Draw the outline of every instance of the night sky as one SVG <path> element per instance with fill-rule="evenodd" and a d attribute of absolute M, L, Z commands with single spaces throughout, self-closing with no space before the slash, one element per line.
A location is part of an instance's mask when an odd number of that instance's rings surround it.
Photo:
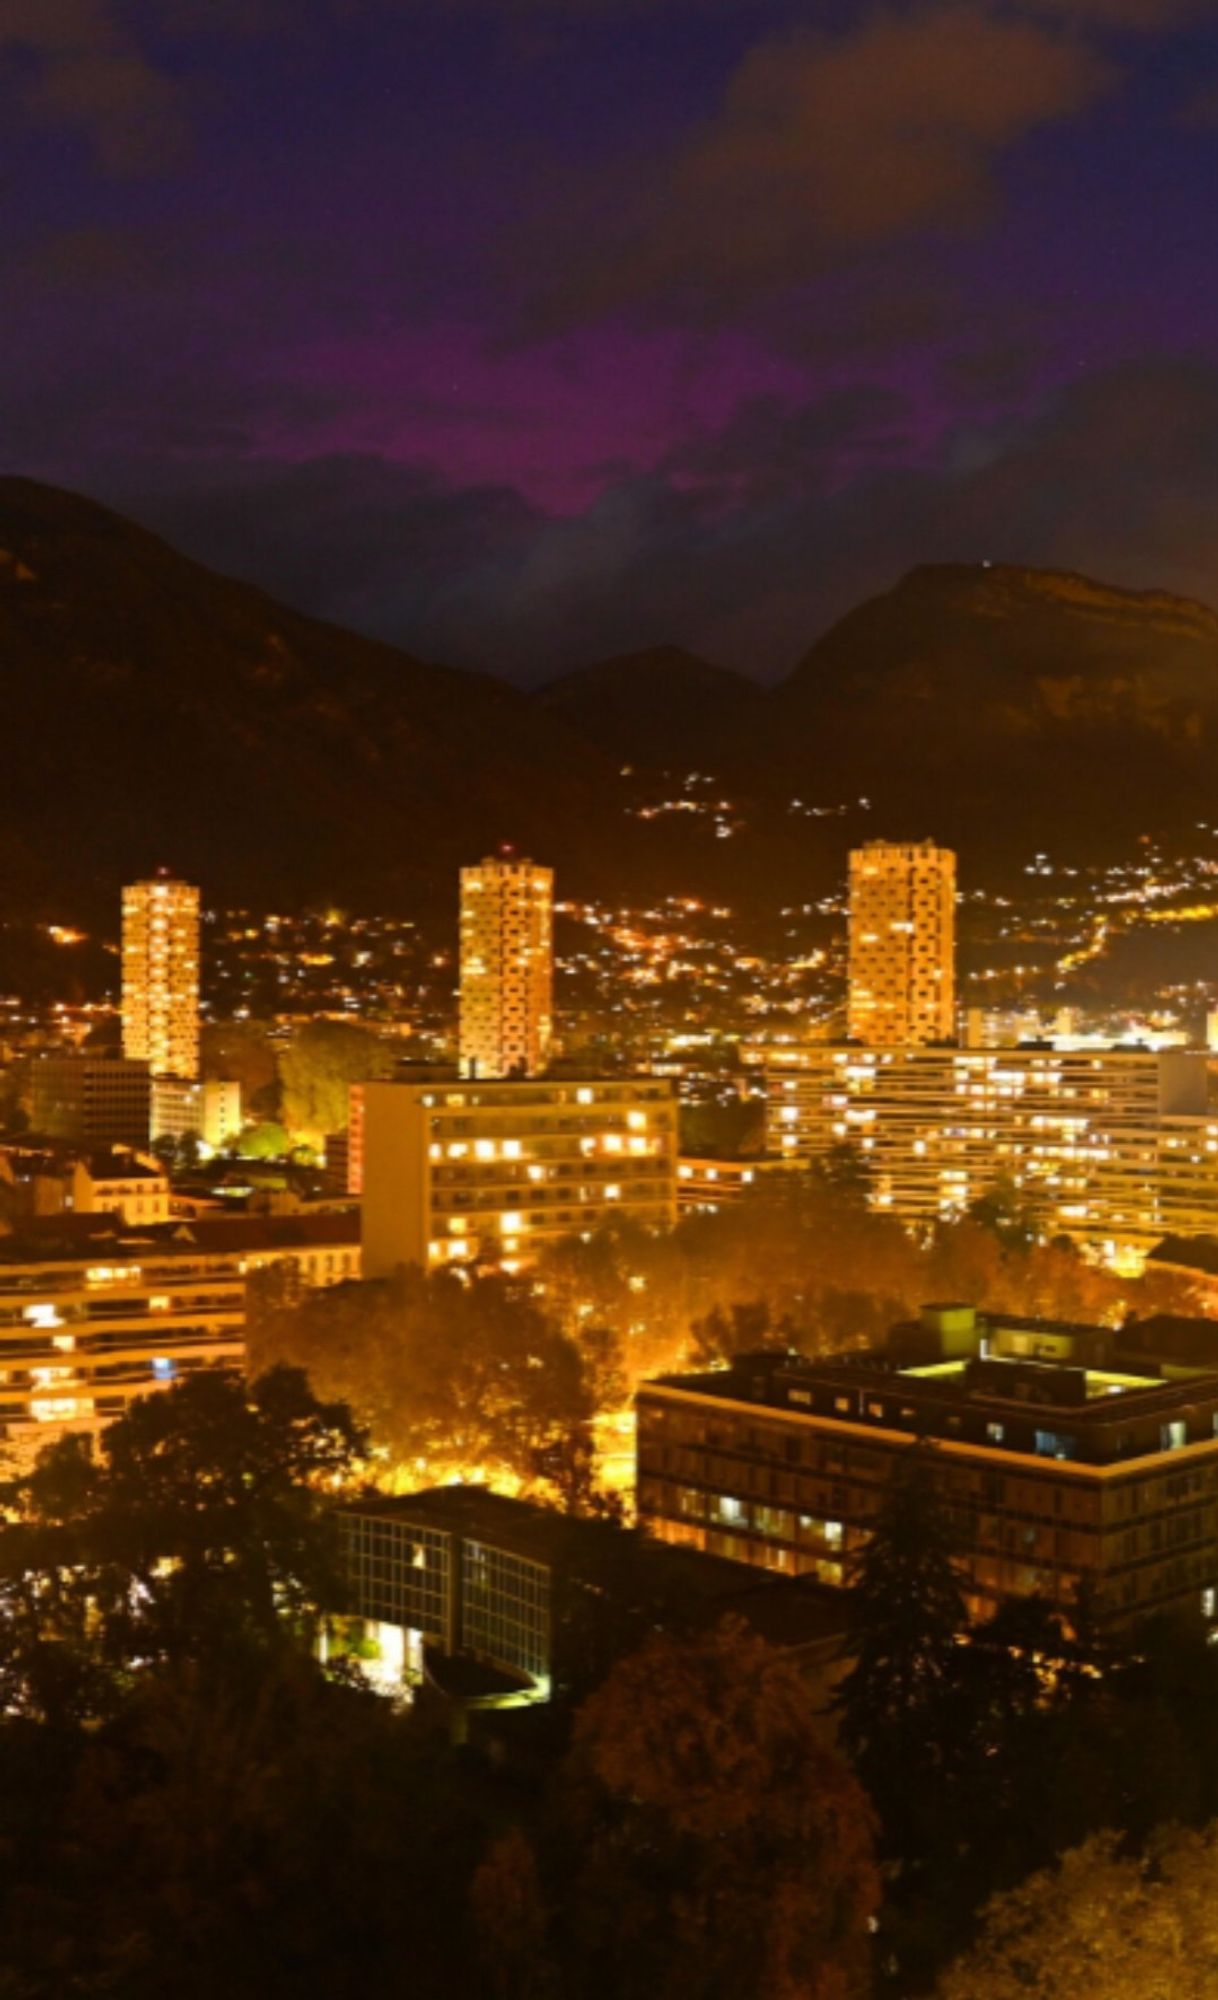
<path fill-rule="evenodd" d="M 922 560 L 985 558 L 1076 567 L 1124 585 L 1178 589 L 1218 603 L 1218 0 L 956 0 L 875 8 L 845 0 L 139 0 L 0 0 L 0 463 L 115 504 L 204 560 L 263 584 L 289 601 L 435 657 L 533 679 L 629 647 L 674 640 L 765 677 L 786 670 L 832 617 Z"/>

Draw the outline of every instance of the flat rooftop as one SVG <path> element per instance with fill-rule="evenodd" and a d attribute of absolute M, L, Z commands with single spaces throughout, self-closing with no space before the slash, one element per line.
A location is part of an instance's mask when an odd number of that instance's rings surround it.
<path fill-rule="evenodd" d="M 157 1226 L 128 1225 L 114 1212 L 64 1213 L 22 1221 L 13 1234 L 0 1239 L 0 1266 L 77 1262 L 102 1255 L 112 1263 L 166 1255 L 227 1255 L 299 1249 L 358 1247 L 361 1221 L 357 1209 L 293 1215 L 242 1214 L 179 1218 Z"/>
<path fill-rule="evenodd" d="M 817 1360 L 797 1355 L 768 1352 L 740 1358 L 731 1368 L 663 1376 L 639 1390 L 644 1402 L 651 1387 L 671 1388 L 714 1401 L 743 1403 L 860 1430 L 907 1432 L 911 1437 L 973 1445 L 1013 1456 L 1072 1459 L 1091 1464 L 1112 1464 L 1218 1439 L 1218 1371 L 1172 1381 L 1143 1369 L 1131 1372 L 1014 1358 L 977 1357 L 904 1367 L 880 1353 Z"/>
<path fill-rule="evenodd" d="M 1156 1375 L 1127 1373 L 1084 1367 L 1045 1367 L 1036 1361 L 1014 1358 L 995 1357 L 995 1374 L 989 1378 L 991 1391 L 1002 1395 L 1001 1378 L 997 1376 L 998 1369 L 1011 1369 L 1011 1393 L 1020 1402 L 1036 1400 L 1033 1394 L 1019 1395 L 1018 1384 L 1022 1381 L 1030 1390 L 1037 1381 L 1037 1369 L 1044 1378 L 1066 1373 L 1077 1386 L 1082 1401 L 1164 1386 Z M 970 1371 L 974 1365 L 970 1359 L 955 1359 L 935 1363 L 901 1367 L 896 1372 L 901 1378 L 923 1381 L 945 1388 L 961 1390 L 966 1396 L 977 1392 L 970 1385 Z M 1071 1396 L 1070 1407 L 1076 1406 Z"/>

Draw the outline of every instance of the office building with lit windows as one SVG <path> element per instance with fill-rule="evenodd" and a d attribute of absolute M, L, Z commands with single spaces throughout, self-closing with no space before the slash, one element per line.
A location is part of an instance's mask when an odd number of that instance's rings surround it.
<path fill-rule="evenodd" d="M 245 1356 L 246 1278 L 233 1262 L 221 1266 L 179 1255 L 117 1253 L 100 1238 L 93 1256 L 44 1257 L 0 1263 L 0 1466 L 26 1465 L 51 1441 L 67 1432 L 96 1433 L 123 1414 L 134 1399 L 210 1368 L 242 1369 Z"/>
<path fill-rule="evenodd" d="M 698 1631 L 729 1615 L 740 1616 L 772 1644 L 797 1655 L 811 1686 L 828 1686 L 840 1669 L 845 1610 L 835 1593 L 698 1556 L 606 1521 L 583 1519 L 474 1485 L 452 1485 L 398 1497 L 371 1492 L 337 1509 L 347 1619 L 357 1620 L 361 1668 L 392 1695 L 427 1686 L 459 1710 L 513 1706 L 546 1699 L 554 1686 L 569 1685 L 571 1636 L 579 1652 L 579 1619 L 571 1614 L 582 1596 L 602 1610 L 610 1597 L 626 1631 L 637 1618 L 640 1630 Z"/>
<path fill-rule="evenodd" d="M 544 1069 L 550 1053 L 553 1003 L 553 870 L 510 856 L 490 859 L 461 871 L 459 1047 L 461 1071 L 471 1077 L 500 1078 L 537 1075 Z"/>
<path fill-rule="evenodd" d="M 243 1369 L 248 1281 L 254 1273 L 280 1266 L 301 1288 L 329 1285 L 360 1276 L 357 1218 L 348 1214 L 219 1216 L 165 1223 L 147 1212 L 155 1199 L 128 1165 L 122 1178 L 96 1181 L 89 1209 L 41 1216 L 0 1241 L 0 1467 L 29 1463 L 43 1447 L 65 1432 L 97 1433 L 125 1412 L 132 1400 L 209 1368 Z M 98 1193 L 115 1205 L 104 1213 L 97 1208 Z"/>
<path fill-rule="evenodd" d="M 191 1079 L 199 1075 L 199 889 L 165 875 L 124 887 L 122 902 L 122 1015 L 124 1056 L 148 1063 L 152 1075 Z"/>
<path fill-rule="evenodd" d="M 350 1615 L 361 1620 L 374 1646 L 374 1677 L 386 1683 L 421 1681 L 426 1648 L 443 1657 L 463 1656 L 492 1670 L 486 1681 L 487 1696 L 509 1696 L 514 1688 L 521 1698 L 544 1699 L 549 1695 L 551 1664 L 551 1574 L 557 1548 L 566 1540 L 564 1519 L 539 1507 L 499 1496 L 482 1487 L 448 1486 L 401 1497 L 370 1495 L 339 1510 L 338 1520 Z"/>
<path fill-rule="evenodd" d="M 955 1033 L 955 942 L 956 856 L 932 843 L 904 844 L 875 841 L 851 852 L 849 874 L 849 961 L 848 1032 L 851 1038 L 872 1046 L 916 1046 L 949 1040 Z"/>
<path fill-rule="evenodd" d="M 714 1212 L 737 1203 L 751 1190 L 779 1176 L 788 1176 L 807 1168 L 808 1161 L 789 1154 L 781 1157 L 737 1159 L 685 1155 L 678 1160 L 678 1199 L 681 1209 Z"/>
<path fill-rule="evenodd" d="M 1069 1618 L 1083 1590 L 1098 1618 L 1115 1626 L 1168 1610 L 1214 1613 L 1218 1576 L 1218 1376 L 1114 1352 L 1112 1330 L 986 1320 L 970 1307 L 925 1307 L 922 1322 L 884 1352 L 816 1361 L 778 1352 L 741 1357 L 730 1369 L 662 1378 L 642 1386 L 637 1398 L 637 1500 L 640 1523 L 665 1540 L 755 1566 L 836 1585 L 848 1583 L 851 1558 L 865 1545 L 893 1469 L 922 1443 L 957 1540 L 971 1614 L 985 1617 L 1006 1599 L 1039 1595 Z"/>
<path fill-rule="evenodd" d="M 206 1079 L 159 1076 L 152 1079 L 152 1137 L 179 1140 L 189 1137 L 198 1140 L 201 1146 L 212 1152 L 220 1150 L 240 1134 L 243 1120 L 241 1084 L 235 1080 Z"/>
<path fill-rule="evenodd" d="M 30 1125 L 34 1134 L 91 1148 L 147 1146 L 150 1134 L 152 1082 L 146 1061 L 108 1055 L 52 1053 L 35 1056 L 29 1069 Z"/>
<path fill-rule="evenodd" d="M 381 1277 L 404 1265 L 438 1266 L 480 1260 L 510 1271 L 525 1263 L 538 1245 L 587 1232 L 623 1217 L 653 1227 L 671 1227 L 677 1212 L 677 1106 L 671 1080 L 647 1078 L 592 1080 L 547 1078 L 523 1080 L 461 1080 L 421 1083 L 374 1082 L 363 1085 L 363 1275 Z"/>
<path fill-rule="evenodd" d="M 883 1049 L 807 1043 L 747 1049 L 745 1059 L 765 1076 L 768 1151 L 781 1156 L 819 1158 L 843 1143 L 855 1146 L 869 1170 L 872 1202 L 910 1222 L 924 1223 L 958 1216 L 1001 1181 L 1011 1185 L 1045 1234 L 1064 1234 L 1110 1254 L 1143 1250 L 1167 1232 L 1212 1231 L 1218 1221 L 1218 1124 L 1206 1115 L 1206 1052 L 1133 1048 L 1063 1050 L 1040 1044 L 1004 1049 L 919 1048 Z"/>

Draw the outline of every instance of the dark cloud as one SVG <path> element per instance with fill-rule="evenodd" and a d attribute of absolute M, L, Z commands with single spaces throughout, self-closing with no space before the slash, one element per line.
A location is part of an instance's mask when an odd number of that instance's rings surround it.
<path fill-rule="evenodd" d="M 770 398 L 751 401 L 717 434 L 700 438 L 648 475 L 623 476 L 577 515 L 551 515 L 506 486 L 455 487 L 431 469 L 354 456 L 295 465 L 232 462 L 156 484 L 137 466 L 91 485 L 194 554 L 306 608 L 437 658 L 535 680 L 570 664 L 659 641 L 676 640 L 763 677 L 785 669 L 831 620 L 920 561 L 989 559 L 1078 569 L 1114 583 L 1218 599 L 1218 367 L 1146 361 L 1058 392 L 1024 425 L 958 427 L 922 465 L 902 464 L 895 454 L 906 416 L 898 401 L 860 385 L 784 413 Z"/>
<path fill-rule="evenodd" d="M 1016 0 L 1026 11 L 1044 18 L 1082 27 L 1147 32 L 1162 31 L 1184 26 L 1213 12 L 1213 0 Z"/>
<path fill-rule="evenodd" d="M 1043 326 L 1039 336 L 1013 329 L 1009 334 L 993 334 L 986 342 L 975 342 L 945 357 L 939 370 L 941 382 L 954 403 L 993 409 L 995 404 L 1008 405 L 1022 400 L 1034 388 L 1045 367 L 1045 342 Z"/>
<path fill-rule="evenodd" d="M 561 278 L 543 286 L 543 319 L 664 303 L 679 313 L 735 308 L 743 296 L 796 288 L 834 262 L 919 230 L 957 226 L 986 213 L 994 197 L 994 164 L 1003 151 L 1046 123 L 1067 118 L 1091 104 L 1113 80 L 1113 71 L 1089 45 L 1026 19 L 961 2 L 910 13 L 882 12 L 836 38 L 799 31 L 758 42 L 735 72 L 718 116 L 658 167 L 648 163 L 631 188 L 602 187 L 594 214 L 557 221 L 572 233 L 556 257 L 553 240 L 542 254 L 561 265 Z"/>
<path fill-rule="evenodd" d="M 4 0 L 0 10 L 0 104 L 13 95 L 31 121 L 78 130 L 88 140 L 103 171 L 120 177 L 167 165 L 179 153 L 185 133 L 174 87 L 153 63 L 130 28 L 129 9 L 112 0 Z"/>
<path fill-rule="evenodd" d="M 845 386 L 795 409 L 774 394 L 746 399 L 721 429 L 697 433 L 667 456 L 659 471 L 675 483 L 724 497 L 747 497 L 753 503 L 768 504 L 781 497 L 799 495 L 827 482 L 839 482 L 847 473 L 900 456 L 908 445 L 909 406 L 903 394 L 876 384 Z"/>
<path fill-rule="evenodd" d="M 1185 127 L 1200 131 L 1218 130 L 1218 86 L 1212 83 L 1205 86 L 1186 103 L 1181 114 L 1181 122 Z"/>

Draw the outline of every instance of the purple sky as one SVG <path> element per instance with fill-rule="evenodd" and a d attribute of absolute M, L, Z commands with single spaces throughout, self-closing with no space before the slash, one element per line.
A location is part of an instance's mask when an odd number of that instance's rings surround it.
<path fill-rule="evenodd" d="M 876 7 L 839 0 L 0 0 L 0 437 L 4 467 L 73 486 L 127 510 L 189 551 L 304 606 L 430 655 L 534 679 L 616 650 L 673 639 L 764 677 L 786 670 L 830 619 L 919 560 L 988 558 L 1080 567 L 1123 584 L 1170 587 L 1218 601 L 1218 0 L 936 0 Z"/>

